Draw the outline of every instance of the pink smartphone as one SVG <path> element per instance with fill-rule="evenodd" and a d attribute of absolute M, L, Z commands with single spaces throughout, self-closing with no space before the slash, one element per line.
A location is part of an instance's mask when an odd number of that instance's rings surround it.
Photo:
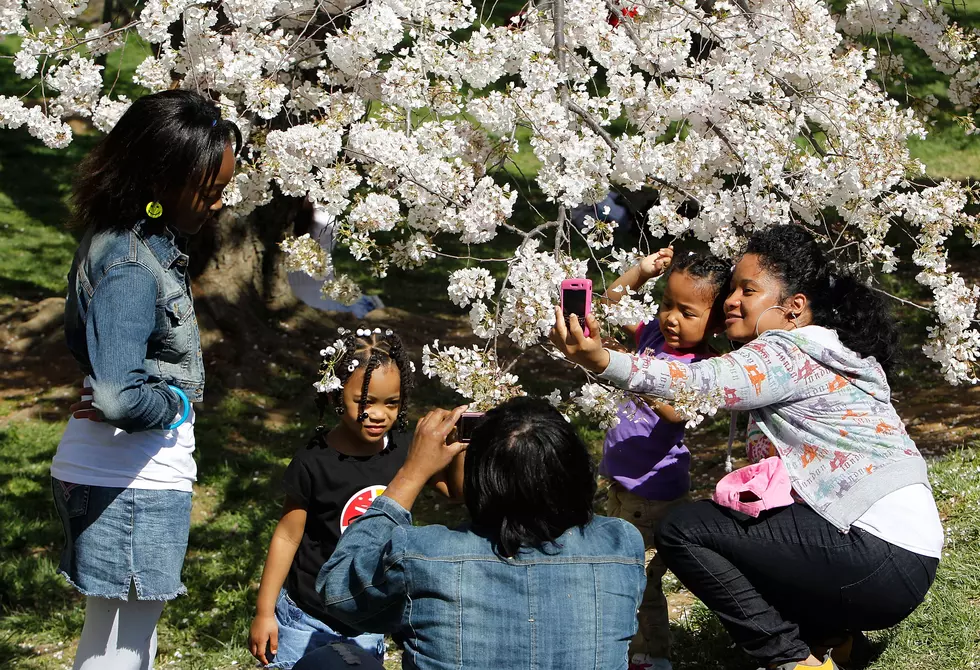
<path fill-rule="evenodd" d="M 589 330 L 585 323 L 585 316 L 591 312 L 592 290 L 592 282 L 588 279 L 564 279 L 561 284 L 561 308 L 567 325 L 571 313 L 576 315 L 586 337 L 590 336 Z"/>

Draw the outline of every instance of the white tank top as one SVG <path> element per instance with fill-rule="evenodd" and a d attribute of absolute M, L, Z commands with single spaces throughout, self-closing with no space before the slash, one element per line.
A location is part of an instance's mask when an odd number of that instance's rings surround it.
<path fill-rule="evenodd" d="M 932 493 L 928 487 L 923 484 L 914 484 L 899 489 L 885 496 L 872 505 L 853 525 L 883 540 L 917 554 L 940 559 L 944 542 L 944 531 Z"/>
<path fill-rule="evenodd" d="M 129 433 L 103 422 L 71 418 L 61 439 L 51 467 L 51 475 L 60 480 L 77 484 L 110 487 L 190 491 L 196 479 L 194 420 L 195 414 L 192 404 L 190 414 L 183 424 L 172 430 L 152 430 Z"/>

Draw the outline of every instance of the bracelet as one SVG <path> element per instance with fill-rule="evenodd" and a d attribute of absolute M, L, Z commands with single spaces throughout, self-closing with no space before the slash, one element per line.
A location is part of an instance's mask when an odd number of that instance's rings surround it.
<path fill-rule="evenodd" d="M 167 430 L 172 430 L 177 428 L 185 422 L 189 416 L 190 412 L 190 403 L 186 395 L 182 389 L 172 385 L 168 385 L 168 388 L 174 392 L 182 401 L 182 412 L 180 418 L 175 422 L 167 427 Z"/>

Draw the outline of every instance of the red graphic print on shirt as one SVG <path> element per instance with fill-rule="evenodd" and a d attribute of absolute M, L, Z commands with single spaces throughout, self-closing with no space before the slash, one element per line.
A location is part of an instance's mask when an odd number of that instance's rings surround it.
<path fill-rule="evenodd" d="M 351 497 L 344 507 L 341 515 L 340 526 L 340 532 L 343 533 L 355 519 L 364 514 L 376 498 L 384 493 L 386 486 L 382 485 L 373 485 L 360 490 Z"/>

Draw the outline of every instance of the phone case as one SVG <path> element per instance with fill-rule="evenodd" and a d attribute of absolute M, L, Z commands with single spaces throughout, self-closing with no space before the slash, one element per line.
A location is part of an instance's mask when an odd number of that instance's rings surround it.
<path fill-rule="evenodd" d="M 561 290 L 560 294 L 562 313 L 565 314 L 565 290 L 584 290 L 586 294 L 585 297 L 585 307 L 584 314 L 578 315 L 580 324 L 586 337 L 590 337 L 590 332 L 585 323 L 585 316 L 591 313 L 592 291 L 592 283 L 590 279 L 575 278 L 563 280 L 561 284 Z M 566 315 L 566 322 L 568 320 Z"/>
<path fill-rule="evenodd" d="M 485 416 L 485 412 L 463 412 L 460 416 L 460 422 L 464 419 L 477 419 L 481 417 Z M 469 442 L 469 436 L 465 436 L 465 439 L 462 439 L 462 436 L 458 436 L 459 440 Z M 457 432 L 459 429 L 457 423 Z"/>

